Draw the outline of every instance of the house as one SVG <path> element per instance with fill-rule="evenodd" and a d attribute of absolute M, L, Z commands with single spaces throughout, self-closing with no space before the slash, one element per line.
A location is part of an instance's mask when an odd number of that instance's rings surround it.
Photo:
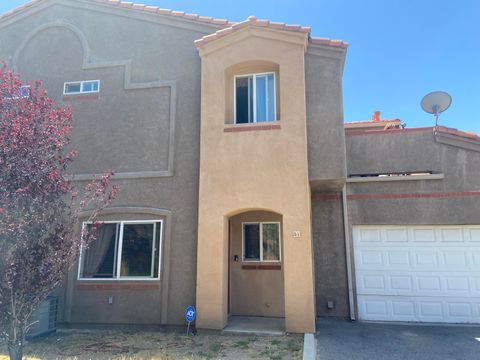
<path fill-rule="evenodd" d="M 382 120 L 379 113 L 370 121 L 343 124 L 342 79 L 347 43 L 314 37 L 308 27 L 271 22 L 251 17 L 238 23 L 115 0 L 35 0 L 0 17 L 0 55 L 27 80 L 40 79 L 56 103 L 74 107 L 73 146 L 80 154 L 71 169 L 79 182 L 113 167 L 122 190 L 116 200 L 101 216 L 105 222 L 98 241 L 82 254 L 80 261 L 69 272 L 60 291 L 59 321 L 76 324 L 182 324 L 185 306 L 195 304 L 199 313 L 196 322 L 198 328 L 223 329 L 234 315 L 283 318 L 288 332 L 314 332 L 316 316 L 334 316 L 365 320 L 480 323 L 480 139 L 477 135 L 439 126 L 424 128 L 402 128 L 400 120 Z"/>

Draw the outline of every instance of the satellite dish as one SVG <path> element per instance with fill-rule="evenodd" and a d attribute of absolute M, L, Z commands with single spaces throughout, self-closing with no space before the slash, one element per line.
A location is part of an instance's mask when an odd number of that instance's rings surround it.
<path fill-rule="evenodd" d="M 447 93 L 442 91 L 434 91 L 424 96 L 421 102 L 421 106 L 424 111 L 431 114 L 435 115 L 435 125 L 438 126 L 438 118 L 439 114 L 443 112 L 449 108 L 451 104 L 452 100 L 451 96 Z"/>

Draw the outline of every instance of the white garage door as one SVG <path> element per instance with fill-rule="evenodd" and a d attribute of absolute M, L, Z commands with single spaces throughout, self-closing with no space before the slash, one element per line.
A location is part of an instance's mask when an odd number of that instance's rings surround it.
<path fill-rule="evenodd" d="M 359 318 L 366 320 L 465 323 L 480 323 L 480 226 L 353 226 L 353 235 L 356 283 Z"/>

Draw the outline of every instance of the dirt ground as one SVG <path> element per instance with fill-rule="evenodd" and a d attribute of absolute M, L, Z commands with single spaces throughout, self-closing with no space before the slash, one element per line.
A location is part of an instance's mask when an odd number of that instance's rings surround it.
<path fill-rule="evenodd" d="M 140 331 L 140 330 L 62 329 L 50 335 L 30 342 L 25 347 L 25 360 L 52 360 L 56 359 L 67 360 L 105 360 L 109 359 L 130 360 L 167 360 L 179 359 L 183 360 L 206 359 L 226 359 L 293 360 L 302 358 L 303 336 L 297 335 L 273 336 L 223 335 L 215 333 L 203 333 L 188 336 L 179 330 Z M 4 344 L 0 344 L 0 360 L 8 360 L 8 352 Z"/>

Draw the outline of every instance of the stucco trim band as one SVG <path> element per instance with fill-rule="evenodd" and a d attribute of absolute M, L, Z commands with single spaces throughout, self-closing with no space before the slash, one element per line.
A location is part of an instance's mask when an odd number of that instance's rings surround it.
<path fill-rule="evenodd" d="M 441 180 L 445 177 L 443 173 L 439 174 L 419 175 L 413 175 L 405 176 L 397 175 L 378 177 L 351 177 L 346 179 L 346 183 L 361 183 L 378 182 L 401 181 L 407 181 L 430 180 Z"/>
<path fill-rule="evenodd" d="M 353 194 L 347 195 L 347 200 L 354 200 L 397 199 L 422 198 L 441 198 L 464 197 L 480 197 L 480 191 L 470 191 L 468 192 L 443 192 L 421 193 L 400 193 L 394 194 L 390 193 L 386 194 Z M 310 197 L 312 201 L 326 201 L 337 200 L 341 199 L 341 195 L 336 193 L 333 194 L 327 193 L 323 194 L 314 194 Z"/>
<path fill-rule="evenodd" d="M 133 290 L 160 290 L 160 284 L 124 284 L 120 284 L 77 284 L 76 287 L 79 290 L 126 290 L 124 289 Z"/>
<path fill-rule="evenodd" d="M 277 124 L 273 124 L 275 125 L 259 125 L 245 126 L 241 126 L 235 125 L 235 127 L 230 127 L 224 128 L 223 132 L 240 132 L 249 131 L 266 130 L 270 130 L 281 129 L 281 125 Z"/>
<path fill-rule="evenodd" d="M 97 100 L 99 99 L 99 95 L 97 94 L 84 94 L 80 95 L 64 95 L 62 99 L 62 101 L 72 101 L 91 100 Z"/>
<path fill-rule="evenodd" d="M 242 270 L 281 270 L 281 265 L 242 265 Z"/>
<path fill-rule="evenodd" d="M 347 200 L 359 200 L 382 199 L 397 199 L 420 198 L 441 198 L 464 197 L 480 197 L 480 191 L 472 191 L 468 192 L 443 192 L 421 193 L 416 193 L 380 194 L 351 194 L 347 196 Z"/>
<path fill-rule="evenodd" d="M 20 54 L 32 38 L 42 31 L 52 28 L 65 28 L 71 31 L 79 40 L 81 44 L 83 53 L 82 70 L 90 70 L 102 68 L 120 67 L 124 67 L 124 90 L 130 90 L 147 89 L 168 87 L 170 89 L 169 118 L 169 143 L 167 165 L 167 170 L 149 171 L 121 172 L 115 173 L 114 178 L 119 179 L 146 178 L 170 177 L 174 175 L 174 163 L 176 103 L 176 81 L 172 80 L 162 80 L 146 82 L 132 82 L 132 59 L 123 60 L 93 61 L 90 53 L 90 49 L 86 37 L 78 27 L 64 20 L 58 20 L 40 25 L 25 36 L 15 52 L 11 64 L 15 70 Z M 79 181 L 92 179 L 96 176 L 100 176 L 103 174 L 94 174 L 82 173 L 80 174 L 74 174 L 74 179 Z"/>

